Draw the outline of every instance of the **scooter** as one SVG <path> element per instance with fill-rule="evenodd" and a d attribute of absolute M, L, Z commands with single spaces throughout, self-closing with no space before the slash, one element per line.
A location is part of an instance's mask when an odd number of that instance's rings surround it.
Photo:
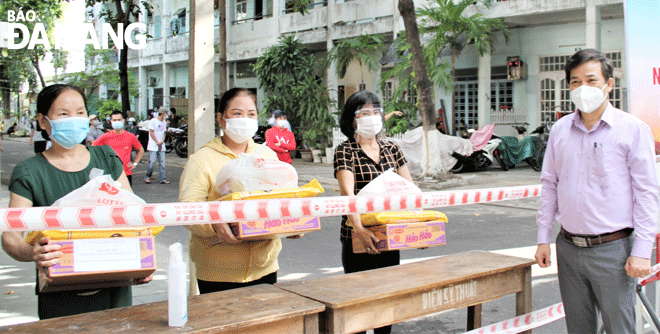
<path fill-rule="evenodd" d="M 498 148 L 502 141 L 495 135 L 493 135 L 486 145 L 481 149 L 472 153 L 469 157 L 452 151 L 450 155 L 458 160 L 456 164 L 449 170 L 454 173 L 459 173 L 467 167 L 471 167 L 477 170 L 482 170 L 492 165 L 495 160 L 503 170 L 507 171 L 508 167 L 503 161 L 502 153 Z"/>
<path fill-rule="evenodd" d="M 187 143 L 187 134 L 188 136 L 187 124 L 185 124 L 179 128 L 177 128 L 181 131 L 175 134 L 173 140 L 173 147 L 178 157 L 185 158 L 188 156 Z"/>

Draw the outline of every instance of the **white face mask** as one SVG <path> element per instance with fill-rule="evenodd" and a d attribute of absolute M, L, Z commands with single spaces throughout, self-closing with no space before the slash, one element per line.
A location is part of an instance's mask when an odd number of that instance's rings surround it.
<path fill-rule="evenodd" d="M 282 128 L 288 128 L 289 124 L 290 123 L 286 120 L 278 120 L 277 123 L 278 126 Z"/>
<path fill-rule="evenodd" d="M 382 119 L 380 115 L 376 115 L 370 116 L 363 117 L 356 119 L 357 124 L 357 128 L 356 133 L 361 136 L 368 139 L 373 138 L 381 131 L 383 126 Z"/>
<path fill-rule="evenodd" d="M 238 144 L 241 144 L 247 141 L 254 136 L 258 129 L 258 121 L 255 119 L 241 117 L 243 118 L 233 118 L 225 119 L 226 124 L 225 126 L 224 133 L 233 141 Z"/>
<path fill-rule="evenodd" d="M 607 94 L 604 97 L 603 93 L 603 89 L 608 85 L 606 84 L 600 90 L 596 87 L 583 85 L 579 87 L 574 89 L 570 91 L 571 100 L 581 112 L 590 113 L 596 110 L 606 98 Z"/>

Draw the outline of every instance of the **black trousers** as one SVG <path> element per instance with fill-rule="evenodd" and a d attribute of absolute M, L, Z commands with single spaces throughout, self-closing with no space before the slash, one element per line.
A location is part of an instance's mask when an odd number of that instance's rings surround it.
<path fill-rule="evenodd" d="M 352 241 L 342 239 L 342 262 L 345 274 L 387 267 L 399 265 L 400 263 L 400 251 L 385 251 L 378 254 L 359 253 L 357 254 L 353 253 Z M 389 325 L 384 327 L 374 329 L 375 334 L 390 334 L 392 326 Z M 365 332 L 361 332 L 360 334 L 367 333 Z"/>
<path fill-rule="evenodd" d="M 200 293 L 201 294 L 223 291 L 244 287 L 252 286 L 262 284 L 275 284 L 277 281 L 277 271 L 276 271 L 261 278 L 257 280 L 249 282 L 244 283 L 226 282 L 217 282 L 209 281 L 197 280 Z"/>

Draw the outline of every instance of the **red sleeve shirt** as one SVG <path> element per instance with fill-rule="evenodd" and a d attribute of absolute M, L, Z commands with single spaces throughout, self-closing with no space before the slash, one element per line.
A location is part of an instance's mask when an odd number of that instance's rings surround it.
<path fill-rule="evenodd" d="M 277 153 L 279 160 L 284 162 L 291 163 L 292 161 L 289 151 L 296 150 L 296 144 L 294 134 L 286 129 L 279 129 L 278 127 L 274 127 L 266 131 L 266 142 L 267 146 Z M 278 147 L 277 143 L 281 144 Z"/>
<path fill-rule="evenodd" d="M 123 167 L 126 175 L 132 175 L 132 170 L 130 169 L 131 159 L 131 153 L 132 149 L 140 150 L 141 145 L 136 136 L 127 131 L 123 131 L 121 134 L 117 134 L 111 131 L 102 135 L 98 140 L 94 142 L 94 146 L 109 145 L 117 154 L 122 162 Z"/>

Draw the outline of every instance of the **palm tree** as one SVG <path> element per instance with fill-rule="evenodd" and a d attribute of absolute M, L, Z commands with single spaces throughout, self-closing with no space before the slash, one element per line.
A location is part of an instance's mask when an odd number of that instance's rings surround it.
<path fill-rule="evenodd" d="M 370 71 L 376 71 L 380 66 L 380 52 L 383 48 L 383 42 L 381 37 L 377 35 L 369 35 L 365 34 L 357 37 L 341 41 L 330 50 L 328 57 L 329 61 L 337 61 L 336 73 L 341 80 L 345 77 L 348 67 L 353 60 L 357 60 L 360 66 L 361 78 L 361 82 L 364 83 L 363 72 L 363 67 L 365 64 Z"/>
<path fill-rule="evenodd" d="M 464 15 L 465 10 L 470 6 L 480 3 L 489 9 L 491 5 L 491 0 L 462 0 L 457 3 L 453 0 L 432 0 L 437 6 L 421 8 L 417 15 L 421 17 L 422 33 L 430 32 L 433 36 L 428 46 L 435 50 L 451 49 L 451 77 L 455 80 L 455 61 L 458 53 L 469 44 L 473 44 L 478 53 L 482 56 L 494 50 L 495 37 L 497 33 L 501 31 L 507 41 L 510 33 L 503 20 L 495 18 L 488 18 L 479 13 L 468 16 Z M 454 87 L 452 87 L 452 113 L 454 109 Z"/>

